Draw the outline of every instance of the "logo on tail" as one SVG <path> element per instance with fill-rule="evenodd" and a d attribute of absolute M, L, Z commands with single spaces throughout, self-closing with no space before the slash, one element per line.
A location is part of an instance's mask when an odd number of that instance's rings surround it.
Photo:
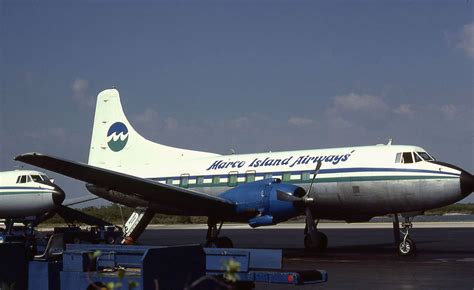
<path fill-rule="evenodd" d="M 128 141 L 128 130 L 124 123 L 119 122 L 115 122 L 117 123 L 112 124 L 108 131 L 107 136 L 109 140 L 107 144 L 112 151 L 117 152 L 123 149 L 127 143 Z"/>

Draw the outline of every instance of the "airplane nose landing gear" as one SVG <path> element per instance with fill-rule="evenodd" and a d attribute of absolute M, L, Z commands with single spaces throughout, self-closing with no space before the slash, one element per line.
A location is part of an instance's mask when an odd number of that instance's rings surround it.
<path fill-rule="evenodd" d="M 402 223 L 402 228 L 404 228 L 400 230 L 402 237 L 398 244 L 398 251 L 401 256 L 405 256 L 414 255 L 416 252 L 416 245 L 414 241 L 409 237 L 409 232 L 410 230 L 413 226 L 412 221 L 413 217 L 405 217 L 405 221 L 403 222 Z"/>

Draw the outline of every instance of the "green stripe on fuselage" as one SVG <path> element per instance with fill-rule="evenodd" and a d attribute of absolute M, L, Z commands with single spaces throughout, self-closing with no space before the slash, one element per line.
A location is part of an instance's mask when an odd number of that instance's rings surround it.
<path fill-rule="evenodd" d="M 349 177 L 318 177 L 315 179 L 315 183 L 323 183 L 346 182 L 361 182 L 384 181 L 390 181 L 417 180 L 440 179 L 454 179 L 459 177 L 451 176 L 353 176 Z M 189 188 L 215 187 L 228 186 L 228 182 L 222 182 L 218 183 L 211 183 L 193 184 L 189 184 Z M 311 183 L 311 179 L 306 180 L 297 179 L 293 180 L 285 181 L 285 183 L 298 184 L 306 184 Z M 234 187 L 238 185 L 245 184 L 245 182 L 238 182 L 237 184 L 230 187 Z"/>

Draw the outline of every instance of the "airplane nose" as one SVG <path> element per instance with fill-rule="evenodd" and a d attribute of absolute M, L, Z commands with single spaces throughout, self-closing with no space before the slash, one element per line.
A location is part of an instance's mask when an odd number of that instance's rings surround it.
<path fill-rule="evenodd" d="M 461 190 L 462 194 L 466 196 L 473 192 L 474 192 L 474 176 L 470 174 L 467 172 L 463 171 L 461 174 L 460 179 Z"/>
<path fill-rule="evenodd" d="M 65 194 L 64 192 L 59 186 L 55 185 L 55 188 L 52 194 L 52 197 L 54 204 L 58 206 L 62 204 L 62 203 L 65 199 Z"/>

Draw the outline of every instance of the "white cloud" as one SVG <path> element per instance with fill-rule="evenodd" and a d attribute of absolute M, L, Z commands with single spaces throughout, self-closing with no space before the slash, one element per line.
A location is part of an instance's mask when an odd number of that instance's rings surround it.
<path fill-rule="evenodd" d="M 457 45 L 457 47 L 462 48 L 469 58 L 474 59 L 474 22 L 464 26 L 462 31 L 460 32 L 459 37 L 459 41 Z"/>
<path fill-rule="evenodd" d="M 86 107 L 94 107 L 95 103 L 94 100 L 96 99 L 88 93 L 89 87 L 89 83 L 87 80 L 80 78 L 76 78 L 71 85 L 71 89 L 73 94 L 72 96 L 73 100 L 77 102 L 80 105 Z"/>
<path fill-rule="evenodd" d="M 174 130 L 178 128 L 178 121 L 176 119 L 169 117 L 164 120 L 165 125 L 168 130 Z"/>
<path fill-rule="evenodd" d="M 412 105 L 408 104 L 400 104 L 398 107 L 393 110 L 393 112 L 400 115 L 404 115 L 413 116 L 415 113 L 414 108 L 413 110 Z"/>
<path fill-rule="evenodd" d="M 300 117 L 291 117 L 288 119 L 288 123 L 297 127 L 303 127 L 311 125 L 315 123 L 314 120 L 308 118 Z"/>
<path fill-rule="evenodd" d="M 149 108 L 147 108 L 144 112 L 139 114 L 133 118 L 134 122 L 137 123 L 141 125 L 151 125 L 151 124 L 159 122 L 159 115 L 157 111 L 153 109 Z"/>
<path fill-rule="evenodd" d="M 232 127 L 240 128 L 250 126 L 252 122 L 250 118 L 246 116 L 242 116 L 244 117 L 240 117 L 233 119 L 230 120 L 229 123 L 231 126 Z"/>
<path fill-rule="evenodd" d="M 388 109 L 388 105 L 384 102 L 382 98 L 370 95 L 362 95 L 351 93 L 347 95 L 338 96 L 334 97 L 334 100 L 332 110 L 342 112 L 368 112 L 366 113 L 386 111 Z"/>
<path fill-rule="evenodd" d="M 444 117 L 448 119 L 454 119 L 460 115 L 461 111 L 462 110 L 458 107 L 452 104 L 448 104 L 440 107 L 439 109 Z"/>
<path fill-rule="evenodd" d="M 57 140 L 63 140 L 67 138 L 68 138 L 68 134 L 67 134 L 65 129 L 61 127 L 53 127 L 40 131 L 26 131 L 24 134 L 26 137 L 37 140 L 47 140 L 52 139 L 56 141 Z"/>

